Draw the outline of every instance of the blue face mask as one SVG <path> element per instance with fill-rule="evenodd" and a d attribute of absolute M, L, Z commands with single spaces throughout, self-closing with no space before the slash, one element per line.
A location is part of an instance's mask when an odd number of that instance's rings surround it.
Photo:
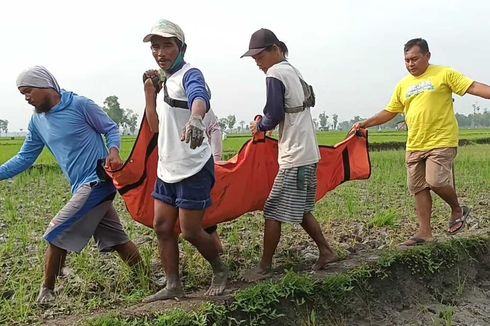
<path fill-rule="evenodd" d="M 184 57 L 184 53 L 181 51 L 173 64 L 170 68 L 168 72 L 168 73 L 172 74 L 181 69 L 184 64 L 185 64 Z"/>

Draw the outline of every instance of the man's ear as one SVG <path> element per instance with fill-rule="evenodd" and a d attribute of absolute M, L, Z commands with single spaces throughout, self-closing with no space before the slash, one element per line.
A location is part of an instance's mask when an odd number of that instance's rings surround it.
<path fill-rule="evenodd" d="M 431 55 L 430 51 L 426 53 L 427 59 L 430 60 Z"/>
<path fill-rule="evenodd" d="M 187 46 L 186 42 L 185 44 L 184 42 L 181 48 L 181 52 L 184 54 L 185 54 Z"/>

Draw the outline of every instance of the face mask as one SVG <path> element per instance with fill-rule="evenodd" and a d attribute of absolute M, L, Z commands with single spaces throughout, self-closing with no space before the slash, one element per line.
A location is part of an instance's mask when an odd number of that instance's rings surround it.
<path fill-rule="evenodd" d="M 181 51 L 177 57 L 175 61 L 171 67 L 168 72 L 171 74 L 172 74 L 179 70 L 184 64 L 184 53 Z"/>

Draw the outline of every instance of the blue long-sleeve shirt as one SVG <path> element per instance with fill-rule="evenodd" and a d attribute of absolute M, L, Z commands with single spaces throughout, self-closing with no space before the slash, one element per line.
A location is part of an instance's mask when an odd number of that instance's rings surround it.
<path fill-rule="evenodd" d="M 210 105 L 210 98 L 211 96 L 209 91 L 207 88 L 202 72 L 196 68 L 192 68 L 185 73 L 183 77 L 183 84 L 186 95 L 188 99 L 189 108 L 192 109 L 192 103 L 197 99 L 202 99 L 206 104 L 206 111 L 209 111 Z"/>
<path fill-rule="evenodd" d="M 263 119 L 257 124 L 258 131 L 266 131 L 274 129 L 284 118 L 285 114 L 284 101 L 285 87 L 283 82 L 273 77 L 266 77 L 267 94 L 267 99 L 266 104 L 263 111 L 264 115 Z"/>
<path fill-rule="evenodd" d="M 120 134 L 117 126 L 98 105 L 91 100 L 68 91 L 61 91 L 61 102 L 46 113 L 34 113 L 29 123 L 27 136 L 19 153 L 4 164 L 0 166 L 0 180 L 10 178 L 22 172 L 31 166 L 42 151 L 43 147 L 47 146 L 58 162 L 65 176 L 70 183 L 72 192 L 76 192 L 80 186 L 99 180 L 96 172 L 97 160 L 107 157 L 107 148 L 120 148 Z M 107 147 L 103 139 L 101 135 L 105 135 Z"/>
<path fill-rule="evenodd" d="M 182 80 L 187 99 L 189 109 L 191 109 L 193 104 L 194 100 L 199 99 L 204 100 L 206 107 L 206 112 L 208 112 L 210 108 L 210 102 L 211 96 L 210 91 L 207 86 L 205 82 L 204 76 L 200 70 L 196 68 L 192 68 L 187 71 L 184 75 Z M 180 64 L 173 68 L 173 72 L 180 70 L 186 63 L 184 60 Z"/>

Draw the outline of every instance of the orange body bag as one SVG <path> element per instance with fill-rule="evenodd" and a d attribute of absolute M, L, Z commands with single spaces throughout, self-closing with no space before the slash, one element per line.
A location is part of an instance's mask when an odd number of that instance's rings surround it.
<path fill-rule="evenodd" d="M 262 210 L 272 187 L 278 168 L 277 158 L 278 154 L 278 147 L 277 140 L 265 137 L 263 133 L 258 133 L 255 138 L 245 143 L 237 155 L 229 160 L 215 163 L 215 175 L 216 181 L 211 193 L 212 206 L 206 210 L 203 222 L 204 228 L 235 219 L 248 212 Z M 157 142 L 158 134 L 152 132 L 144 116 L 139 133 L 130 156 L 122 168 L 116 171 L 108 172 L 122 197 L 132 218 L 136 221 L 149 227 L 153 227 L 154 207 L 152 194 L 157 176 L 157 167 L 158 155 Z M 349 180 L 369 179 L 371 168 L 368 150 L 367 130 L 359 130 L 335 146 L 320 146 L 321 159 L 317 170 L 318 185 L 316 199 L 321 199 L 326 193 L 342 183 Z"/>

